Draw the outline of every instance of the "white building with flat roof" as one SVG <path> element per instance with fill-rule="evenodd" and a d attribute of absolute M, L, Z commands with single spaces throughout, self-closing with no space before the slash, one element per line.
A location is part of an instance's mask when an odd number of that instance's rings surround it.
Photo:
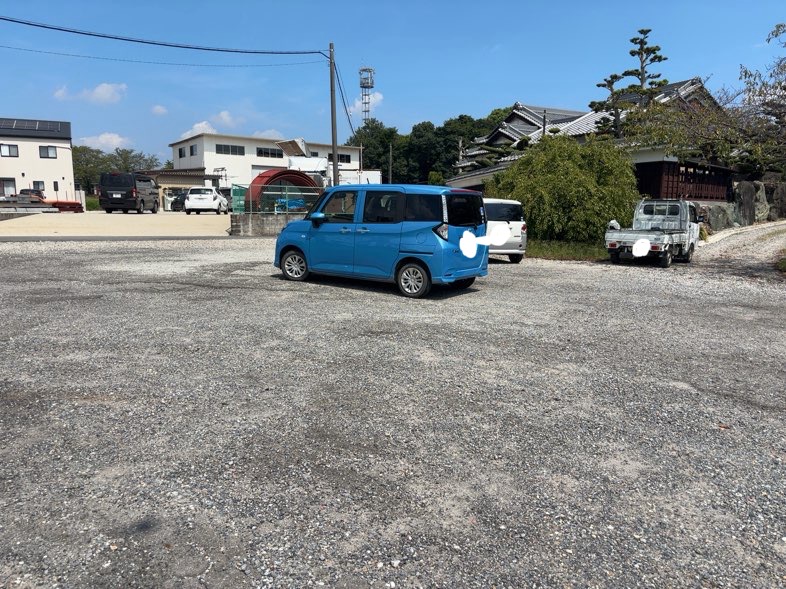
<path fill-rule="evenodd" d="M 312 169 L 325 169 L 329 178 L 332 173 L 332 146 L 328 144 L 307 142 L 301 139 L 284 141 L 270 138 L 202 133 L 170 144 L 174 169 L 204 169 L 206 174 L 217 174 L 221 176 L 221 188 L 232 184 L 247 185 L 260 173 L 273 169 L 303 169 L 304 159 L 313 159 Z M 361 148 L 350 146 L 337 146 L 341 183 L 360 182 Z"/>
<path fill-rule="evenodd" d="M 0 195 L 9 195 L 16 194 L 23 189 L 38 189 L 43 191 L 46 198 L 53 199 L 75 199 L 75 193 L 70 122 L 22 119 L 0 118 Z"/>

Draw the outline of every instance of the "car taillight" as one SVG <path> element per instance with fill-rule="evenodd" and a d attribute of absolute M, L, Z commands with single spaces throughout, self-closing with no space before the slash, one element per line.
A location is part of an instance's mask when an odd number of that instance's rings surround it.
<path fill-rule="evenodd" d="M 132 197 L 135 198 L 136 198 L 137 194 L 137 190 L 136 188 L 132 188 L 131 193 Z"/>
<path fill-rule="evenodd" d="M 521 227 L 521 231 L 522 233 L 526 233 L 527 229 L 527 225 L 526 222 L 523 222 Z"/>
<path fill-rule="evenodd" d="M 433 231 L 441 238 L 446 241 L 448 240 L 448 225 L 445 223 L 443 223 L 433 228 Z"/>
<path fill-rule="evenodd" d="M 657 244 L 653 244 L 650 246 L 650 250 L 653 251 L 660 251 L 661 249 L 661 245 Z"/>
<path fill-rule="evenodd" d="M 610 242 L 608 246 L 609 249 L 616 249 L 618 246 L 619 245 L 615 242 Z"/>

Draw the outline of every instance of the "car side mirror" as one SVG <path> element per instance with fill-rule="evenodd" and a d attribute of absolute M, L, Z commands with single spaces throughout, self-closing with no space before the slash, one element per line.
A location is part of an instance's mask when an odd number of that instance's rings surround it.
<path fill-rule="evenodd" d="M 315 227 L 319 227 L 323 223 L 326 221 L 326 217 L 324 213 L 320 212 L 314 212 L 309 217 L 312 223 Z"/>

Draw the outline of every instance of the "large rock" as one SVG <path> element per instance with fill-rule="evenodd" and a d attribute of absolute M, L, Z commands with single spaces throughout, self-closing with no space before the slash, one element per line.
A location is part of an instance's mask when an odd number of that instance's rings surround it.
<path fill-rule="evenodd" d="M 762 182 L 757 181 L 753 183 L 755 188 L 754 203 L 755 222 L 763 222 L 768 220 L 770 210 L 770 206 L 767 200 L 765 186 Z"/>
<path fill-rule="evenodd" d="M 751 225 L 756 221 L 756 188 L 752 182 L 747 181 L 743 181 L 736 184 L 733 191 L 734 197 L 734 216 L 736 221 L 742 226 Z"/>
<path fill-rule="evenodd" d="M 767 190 L 770 212 L 770 220 L 782 219 L 786 218 L 786 183 L 776 183 L 768 186 L 768 190 Z"/>
<path fill-rule="evenodd" d="M 733 208 L 727 204 L 713 204 L 706 206 L 706 211 L 703 211 L 707 223 L 712 230 L 716 232 L 734 226 L 733 213 Z"/>

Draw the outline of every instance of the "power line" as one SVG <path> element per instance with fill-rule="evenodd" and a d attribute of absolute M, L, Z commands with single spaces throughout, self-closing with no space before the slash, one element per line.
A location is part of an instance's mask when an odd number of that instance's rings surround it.
<path fill-rule="evenodd" d="M 253 50 L 210 47 L 141 39 L 75 29 L 18 19 L 0 15 L 0 21 L 4 21 L 39 28 L 81 35 L 148 45 L 203 51 L 214 52 L 249 54 L 279 55 L 318 54 L 328 57 L 323 50 L 282 51 L 278 50 Z"/>
<path fill-rule="evenodd" d="M 0 45 L 0 48 L 50 55 L 98 60 L 155 65 L 161 65 L 191 67 L 235 68 L 279 67 L 320 63 L 324 63 L 324 60 L 276 64 L 210 64 L 180 63 L 151 61 L 147 61 L 117 58 L 104 57 L 40 50 L 16 47 L 4 45 Z"/>
<path fill-rule="evenodd" d="M 351 116 L 349 110 L 346 99 L 345 90 L 344 91 L 343 81 L 340 74 L 340 69 L 336 65 L 336 74 L 338 82 L 338 86 L 348 123 L 354 137 L 355 133 L 355 130 L 351 120 Z"/>

